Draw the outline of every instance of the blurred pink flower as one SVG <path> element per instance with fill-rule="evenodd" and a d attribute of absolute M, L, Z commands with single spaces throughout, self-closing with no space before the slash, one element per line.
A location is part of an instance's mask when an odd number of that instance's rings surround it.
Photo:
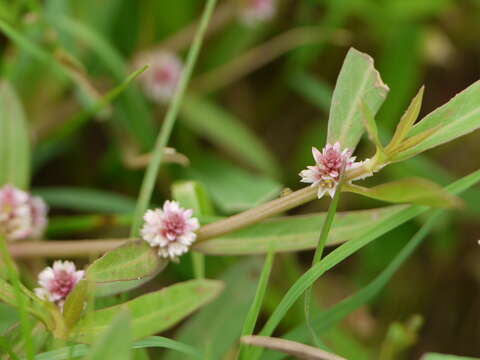
<path fill-rule="evenodd" d="M 69 261 L 61 261 L 59 260 L 54 262 L 53 267 L 47 267 L 39 274 L 38 281 L 40 287 L 35 289 L 35 293 L 39 298 L 56 303 L 62 309 L 63 305 L 67 297 L 73 290 L 77 284 L 84 276 L 84 270 L 77 271 L 74 263 Z"/>
<path fill-rule="evenodd" d="M 148 242 L 150 246 L 158 248 L 158 253 L 161 257 L 175 259 L 179 256 L 187 252 L 190 245 L 195 241 L 196 237 L 195 231 L 199 228 L 199 223 L 197 219 L 192 216 L 192 209 L 184 209 L 179 206 L 178 202 L 174 201 L 166 201 L 162 209 L 148 210 L 144 216 L 145 223 L 141 231 L 143 239 Z"/>
<path fill-rule="evenodd" d="M 318 193 L 318 198 L 321 198 L 326 192 L 333 198 L 341 175 L 343 166 L 345 166 L 345 171 L 361 166 L 362 162 L 355 162 L 356 157 L 351 157 L 351 152 L 347 149 L 341 150 L 340 143 L 336 141 L 335 145 L 327 144 L 321 152 L 316 148 L 312 146 L 312 153 L 316 164 L 313 166 L 309 166 L 298 174 L 302 177 L 301 182 L 310 183 L 314 186 L 319 186 Z"/>
<path fill-rule="evenodd" d="M 254 26 L 259 23 L 267 21 L 273 18 L 275 14 L 277 6 L 277 0 L 241 0 L 241 11 L 240 15 L 243 23 L 249 26 Z"/>
<path fill-rule="evenodd" d="M 10 185 L 7 185 L 0 189 L 0 232 L 4 233 L 7 239 L 11 241 L 16 240 L 21 240 L 29 238 L 39 238 L 43 233 L 47 224 L 47 207 L 44 201 L 40 198 L 34 197 L 27 193 Z"/>
<path fill-rule="evenodd" d="M 140 80 L 146 95 L 152 100 L 159 103 L 168 103 L 173 96 L 181 76 L 183 65 L 180 59 L 173 53 L 165 51 L 158 51 L 141 55 L 136 62 L 136 67 L 142 67 L 146 65 L 150 66 L 145 72 L 140 75 Z"/>

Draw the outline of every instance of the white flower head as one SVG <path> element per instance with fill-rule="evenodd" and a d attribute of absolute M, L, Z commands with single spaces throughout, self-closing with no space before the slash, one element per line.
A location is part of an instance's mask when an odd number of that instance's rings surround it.
<path fill-rule="evenodd" d="M 151 246 L 157 248 L 159 256 L 166 258 L 175 259 L 179 256 L 187 252 L 189 247 L 196 239 L 195 231 L 199 228 L 199 223 L 197 219 L 192 216 L 192 209 L 182 209 L 177 201 L 166 201 L 161 209 L 149 210 L 145 213 L 144 218 L 145 222 L 141 232 L 143 239 L 148 242 Z"/>
<path fill-rule="evenodd" d="M 240 0 L 240 17 L 243 23 L 248 26 L 254 26 L 260 23 L 265 22 L 272 19 L 276 13 L 277 5 L 277 0 Z"/>
<path fill-rule="evenodd" d="M 41 299 L 53 302 L 62 308 L 67 297 L 73 290 L 77 284 L 84 276 L 84 271 L 82 270 L 77 271 L 74 263 L 69 261 L 61 261 L 59 260 L 54 262 L 53 267 L 47 267 L 39 274 L 38 281 L 40 287 L 35 289 L 36 295 Z"/>
<path fill-rule="evenodd" d="M 152 100 L 158 103 L 164 104 L 169 102 L 173 96 L 181 76 L 183 68 L 183 64 L 179 58 L 173 53 L 166 51 L 157 51 L 155 52 L 147 53 L 140 56 L 136 62 L 137 67 L 148 65 L 151 66 L 143 73 L 139 77 L 145 94 Z"/>
<path fill-rule="evenodd" d="M 47 224 L 47 207 L 44 201 L 38 197 L 34 197 L 27 193 L 10 185 L 6 185 L 0 189 L 0 232 L 4 234 L 8 240 L 12 241 L 17 240 L 21 240 L 29 238 L 37 238 L 42 236 Z"/>
<path fill-rule="evenodd" d="M 318 198 L 321 198 L 326 192 L 333 198 L 339 182 L 342 171 L 347 171 L 356 168 L 362 164 L 362 162 L 355 162 L 356 157 L 352 157 L 350 149 L 341 150 L 340 142 L 336 142 L 334 145 L 328 144 L 320 151 L 316 148 L 312 146 L 312 153 L 315 161 L 315 165 L 309 166 L 298 174 L 302 177 L 301 182 L 313 184 L 310 186 L 318 186 Z"/>

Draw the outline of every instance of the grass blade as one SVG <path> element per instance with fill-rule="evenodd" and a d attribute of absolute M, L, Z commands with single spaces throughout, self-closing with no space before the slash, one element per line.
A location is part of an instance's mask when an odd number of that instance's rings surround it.
<path fill-rule="evenodd" d="M 142 221 L 143 216 L 147 209 L 150 201 L 161 162 L 163 153 L 169 139 L 181 105 L 187 85 L 192 75 L 193 69 L 198 57 L 208 25 L 217 0 L 207 0 L 202 16 L 200 24 L 191 47 L 188 54 L 185 66 L 173 98 L 168 109 L 160 132 L 156 141 L 153 153 L 153 157 L 147 169 L 142 185 L 139 196 L 131 229 L 131 236 L 138 236 Z"/>

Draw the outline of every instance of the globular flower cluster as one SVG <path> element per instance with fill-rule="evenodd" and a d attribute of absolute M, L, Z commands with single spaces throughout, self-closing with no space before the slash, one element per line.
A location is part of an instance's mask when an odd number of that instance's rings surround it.
<path fill-rule="evenodd" d="M 254 26 L 262 22 L 272 19 L 275 14 L 277 6 L 276 0 L 241 0 L 241 14 L 240 12 L 241 19 L 246 25 L 250 26 Z"/>
<path fill-rule="evenodd" d="M 197 219 L 192 216 L 192 209 L 184 209 L 180 207 L 178 202 L 174 201 L 166 201 L 162 209 L 148 210 L 144 216 L 145 223 L 141 231 L 142 237 L 146 241 L 153 247 L 157 248 L 159 256 L 166 258 L 175 259 L 179 256 L 187 252 L 189 247 L 196 239 L 195 231 L 199 228 L 199 223 Z"/>
<path fill-rule="evenodd" d="M 61 261 L 59 260 L 54 262 L 53 267 L 46 267 L 39 275 L 38 282 L 40 287 L 35 289 L 36 295 L 42 299 L 53 302 L 62 308 L 67 297 L 73 290 L 77 284 L 84 276 L 84 271 L 82 270 L 77 271 L 74 263 L 69 261 Z"/>
<path fill-rule="evenodd" d="M 45 203 L 41 198 L 32 196 L 26 192 L 9 185 L 6 185 L 0 189 L 0 232 L 10 241 L 27 239 L 28 238 L 39 238 L 43 233 L 47 224 L 47 207 Z"/>
<path fill-rule="evenodd" d="M 173 96 L 181 76 L 183 65 L 182 61 L 173 53 L 166 51 L 157 51 L 155 52 L 147 53 L 140 56 L 136 63 L 137 67 L 148 65 L 150 66 L 139 78 L 143 87 L 145 94 L 153 101 L 164 104 L 169 102 Z"/>
<path fill-rule="evenodd" d="M 352 152 L 348 149 L 341 150 L 340 142 L 336 142 L 334 145 L 328 144 L 320 151 L 316 148 L 312 146 L 312 153 L 315 161 L 315 165 L 309 166 L 298 174 L 302 177 L 301 182 L 310 183 L 314 186 L 318 186 L 318 198 L 321 198 L 326 192 L 333 198 L 341 177 L 342 171 L 347 171 L 358 167 L 362 165 L 362 162 L 355 162 L 356 157 L 352 157 Z"/>

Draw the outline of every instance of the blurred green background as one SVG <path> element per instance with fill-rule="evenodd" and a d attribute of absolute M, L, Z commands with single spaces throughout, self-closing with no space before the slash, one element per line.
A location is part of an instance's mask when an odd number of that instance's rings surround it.
<path fill-rule="evenodd" d="M 238 3 L 225 0 L 219 2 L 211 30 L 202 52 L 169 145 L 189 158 L 190 165 L 170 164 L 162 168 L 155 194 L 155 204 L 170 197 L 170 184 L 177 179 L 196 179 L 206 186 L 220 216 L 247 209 L 276 196 L 284 188 L 300 189 L 298 172 L 312 163 L 310 147 L 324 145 L 331 93 L 345 53 L 351 45 L 372 56 L 391 92 L 376 119 L 386 140 L 421 84 L 426 86 L 422 115 L 429 113 L 480 77 L 480 0 L 282 0 L 273 19 L 256 26 L 246 26 L 238 20 Z M 196 0 L 17 0 L 0 2 L 0 55 L 2 77 L 13 83 L 25 108 L 32 138 L 32 189 L 49 201 L 52 217 L 85 214 L 109 214 L 103 223 L 70 232 L 66 223 L 50 227 L 50 238 L 70 239 L 124 236 L 127 228 L 111 214 L 130 214 L 143 176 L 142 162 L 137 157 L 151 149 L 166 109 L 149 101 L 137 85 L 132 85 L 108 109 L 93 116 L 78 116 L 99 96 L 123 81 L 134 69 L 131 64 L 140 53 L 156 48 L 176 51 L 182 58 L 191 41 L 190 25 L 197 21 L 203 2 Z M 480 207 L 480 188 L 467 192 L 465 210 L 447 214 L 429 238 L 372 303 L 350 315 L 335 331 L 329 332 L 326 342 L 350 359 L 373 359 L 381 348 L 395 348 L 395 358 L 414 359 L 428 351 L 480 357 Z M 320 280 L 315 290 L 320 307 L 327 307 L 366 284 L 381 271 L 423 222 L 418 219 L 392 231 L 331 271 Z M 480 134 L 476 132 L 406 162 L 392 166 L 367 181 L 371 184 L 413 175 L 427 177 L 443 185 L 479 168 Z M 309 265 L 311 252 L 278 256 L 267 298 L 266 312 L 272 309 L 295 278 Z M 181 261 L 147 285 L 148 289 L 192 277 L 189 261 Z M 384 205 L 349 193 L 342 198 L 340 210 L 365 209 Z M 216 277 L 242 258 L 207 258 L 207 274 Z M 325 210 L 329 201 L 321 199 L 295 210 L 292 214 Z M 301 305 L 286 318 L 285 328 L 303 320 Z M 365 140 L 356 151 L 360 160 L 371 155 L 375 150 Z M 414 331 L 407 325 L 416 313 L 423 318 L 423 325 Z"/>

